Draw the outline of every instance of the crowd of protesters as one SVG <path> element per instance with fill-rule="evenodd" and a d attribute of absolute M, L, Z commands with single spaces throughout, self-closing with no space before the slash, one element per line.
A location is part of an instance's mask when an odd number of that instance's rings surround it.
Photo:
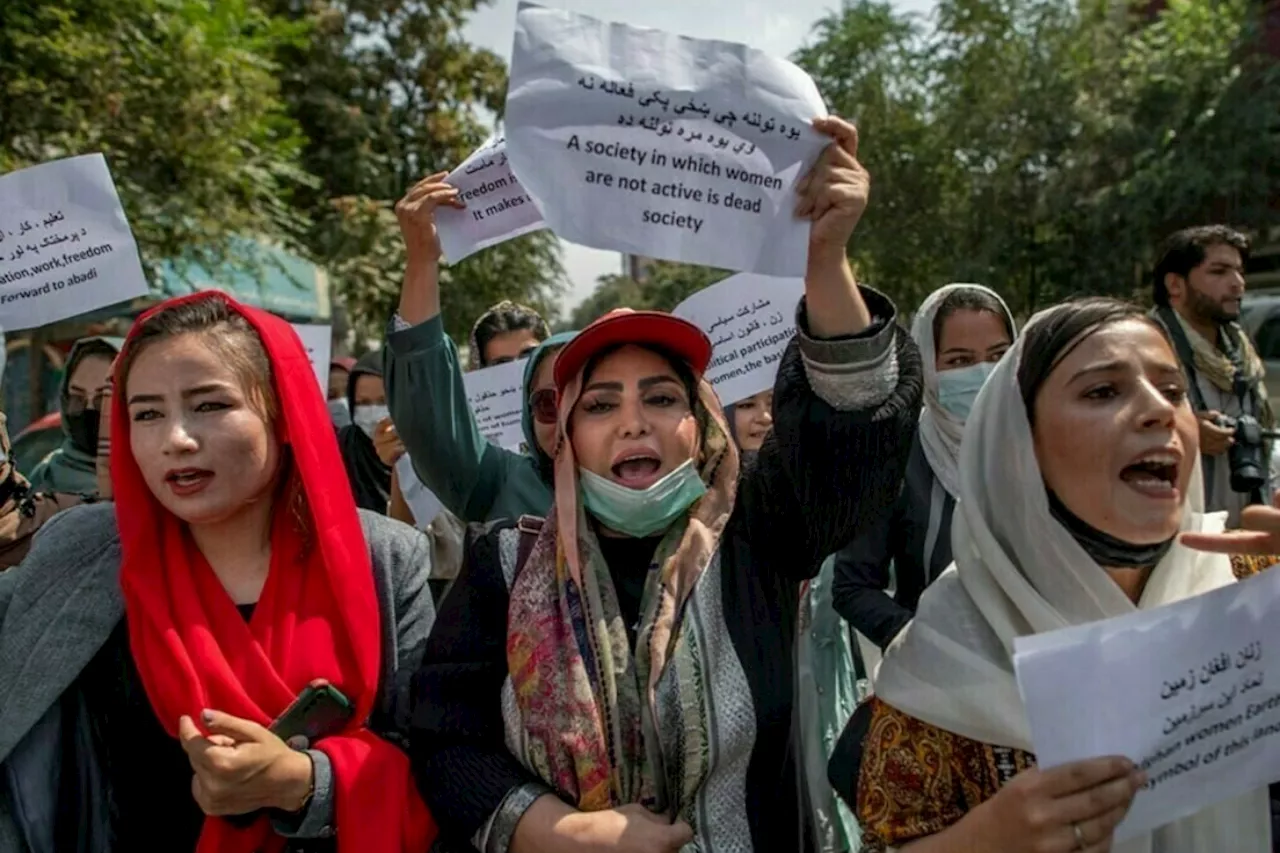
<path fill-rule="evenodd" d="M 808 266 L 789 344 L 771 390 L 724 404 L 707 378 L 713 343 L 696 325 L 666 312 L 614 310 L 577 331 L 554 334 L 535 310 L 504 300 L 476 320 L 464 353 L 443 331 L 436 210 L 466 205 L 440 172 L 411 187 L 396 208 L 407 252 L 403 289 L 381 350 L 333 363 L 321 393 L 304 347 L 287 322 L 213 290 L 164 302 L 137 319 L 125 339 L 85 338 L 68 358 L 59 402 L 65 441 L 32 472 L 17 472 L 0 423 L 0 851 L 106 853 L 130 850 L 553 853 L 700 851 L 1077 851 L 1270 853 L 1273 807 L 1263 787 L 1116 844 L 1112 836 L 1147 778 L 1129 759 L 1111 755 L 1040 770 L 1011 661 L 1012 638 L 1100 620 L 1195 596 L 1263 570 L 1280 545 L 1270 480 L 1238 489 L 1235 418 L 1272 426 L 1259 357 L 1238 323 L 1247 240 L 1220 226 L 1174 234 L 1156 269 L 1152 311 L 1100 297 L 1058 304 L 1019 324 L 995 287 L 950 283 L 907 312 L 857 279 L 845 253 L 870 198 L 855 127 L 834 117 L 814 122 L 831 141 L 800 192 L 797 216 L 809 222 Z M 467 401 L 465 372 L 523 359 L 523 451 L 487 442 Z M 433 519 L 414 518 L 411 497 L 425 487 L 444 507 Z"/>

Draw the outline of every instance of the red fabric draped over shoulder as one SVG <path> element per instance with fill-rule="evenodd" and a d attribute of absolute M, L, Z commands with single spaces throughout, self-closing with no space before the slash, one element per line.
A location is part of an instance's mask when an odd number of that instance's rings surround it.
<path fill-rule="evenodd" d="M 240 304 L 221 292 L 207 291 L 164 302 L 138 320 L 118 362 L 124 365 L 144 323 L 156 313 L 187 302 L 221 300 L 255 330 L 269 358 L 278 408 L 277 436 L 287 448 L 285 475 L 296 479 L 306 499 L 305 529 L 290 507 L 278 506 L 272 528 L 270 572 L 252 617 L 247 623 L 180 521 L 154 498 L 132 453 L 127 399 L 120 392 L 113 396 L 111 474 L 123 554 L 121 573 L 131 651 L 157 718 L 175 738 L 180 715 L 199 720 L 202 709 L 215 709 L 268 726 L 313 679 L 326 678 L 352 700 L 358 712 L 348 730 L 313 745 L 329 757 L 333 768 L 338 849 L 344 853 L 423 853 L 433 840 L 436 828 L 418 795 L 403 751 L 363 727 L 378 698 L 381 674 L 381 620 L 369 550 L 311 361 L 292 327 L 283 319 Z M 245 830 L 219 819 L 207 819 L 200 838 L 199 853 L 246 853 L 283 847 L 265 816 Z"/>

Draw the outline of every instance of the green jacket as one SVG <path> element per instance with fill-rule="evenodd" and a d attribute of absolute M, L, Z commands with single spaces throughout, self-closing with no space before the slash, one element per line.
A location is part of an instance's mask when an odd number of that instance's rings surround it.
<path fill-rule="evenodd" d="M 421 481 L 438 497 L 445 507 L 467 523 L 531 515 L 546 516 L 553 498 L 552 460 L 539 448 L 527 404 L 522 419 L 530 454 L 516 453 L 491 444 L 480 433 L 466 397 L 458 349 L 444 331 L 442 318 L 438 315 L 413 327 L 398 325 L 389 333 L 384 351 L 384 376 L 390 413 Z M 531 356 L 525 369 L 525 396 L 536 367 L 548 353 L 571 340 L 573 332 L 548 337 Z"/>

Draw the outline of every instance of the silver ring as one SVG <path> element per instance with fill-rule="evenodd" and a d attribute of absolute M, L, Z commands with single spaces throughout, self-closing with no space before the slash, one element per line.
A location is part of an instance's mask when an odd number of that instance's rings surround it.
<path fill-rule="evenodd" d="M 1079 850 L 1083 851 L 1087 849 L 1087 843 L 1083 833 L 1078 823 L 1073 823 L 1072 826 Z"/>

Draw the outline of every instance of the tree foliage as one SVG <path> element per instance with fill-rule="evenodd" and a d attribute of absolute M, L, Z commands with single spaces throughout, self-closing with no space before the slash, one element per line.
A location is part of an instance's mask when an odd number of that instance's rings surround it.
<path fill-rule="evenodd" d="M 167 259 L 191 260 L 213 269 L 228 258 L 234 235 L 275 241 L 302 252 L 327 270 L 357 329 L 378 338 L 396 302 L 405 261 L 392 205 L 420 176 L 454 167 L 481 141 L 502 105 L 506 82 L 503 61 L 461 39 L 462 24 L 483 0 L 64 0 L 6 0 L 0 3 L 0 173 L 55 158 L 97 151 L 105 152 L 143 256 L 151 264 Z M 463 336 L 478 312 L 504 297 L 531 303 L 553 316 L 563 277 L 556 240 L 546 232 L 503 245 L 443 271 L 442 292 L 449 331 Z"/>
<path fill-rule="evenodd" d="M 1144 275 L 1160 237 L 1179 227 L 1211 220 L 1227 221 L 1262 233 L 1276 224 L 1275 200 L 1280 197 L 1277 139 L 1280 128 L 1280 83 L 1277 60 L 1259 51 L 1261 4 L 1238 0 L 1173 0 L 1153 18 L 1100 0 L 941 0 L 932 27 L 877 0 L 852 0 L 816 25 L 813 42 L 795 57 L 814 76 L 834 112 L 855 118 L 863 135 L 860 154 L 873 177 L 872 203 L 849 247 L 863 278 L 887 290 L 908 307 L 948 280 L 980 281 L 998 288 L 1023 313 L 1079 293 L 1145 294 Z"/>
<path fill-rule="evenodd" d="M 291 202 L 311 179 L 300 166 L 301 134 L 284 109 L 271 58 L 276 51 L 305 38 L 305 27 L 271 17 L 247 0 L 208 3 L 201 0 L 66 0 L 57 4 L 30 0 L 0 2 L 0 173 L 60 157 L 99 151 L 105 153 L 145 261 L 184 257 L 213 265 L 225 255 L 228 236 L 251 234 L 287 242 L 302 231 L 303 219 Z"/>
<path fill-rule="evenodd" d="M 286 45 L 279 54 L 284 93 L 291 114 L 305 132 L 304 166 L 322 182 L 301 201 L 313 224 L 305 239 L 313 255 L 328 267 L 358 328 L 376 337 L 394 308 L 405 260 L 392 206 L 418 179 L 432 172 L 450 170 L 482 142 L 487 130 L 484 118 L 501 110 L 506 86 L 505 68 L 499 56 L 466 43 L 458 33 L 482 0 L 264 0 L 275 14 L 310 24 L 315 35 L 303 45 Z M 544 232 L 501 245 L 442 271 L 443 313 L 449 332 L 463 340 L 477 314 L 504 297 L 530 303 L 553 316 L 564 281 L 556 240 Z"/>
<path fill-rule="evenodd" d="M 690 295 L 729 276 L 728 272 L 708 267 L 664 261 L 652 261 L 647 264 L 643 281 L 637 281 L 629 276 L 613 274 L 600 277 L 595 292 L 574 310 L 567 324 L 567 328 L 580 329 L 604 314 L 619 307 L 627 307 L 639 310 L 655 310 L 670 311 Z"/>

